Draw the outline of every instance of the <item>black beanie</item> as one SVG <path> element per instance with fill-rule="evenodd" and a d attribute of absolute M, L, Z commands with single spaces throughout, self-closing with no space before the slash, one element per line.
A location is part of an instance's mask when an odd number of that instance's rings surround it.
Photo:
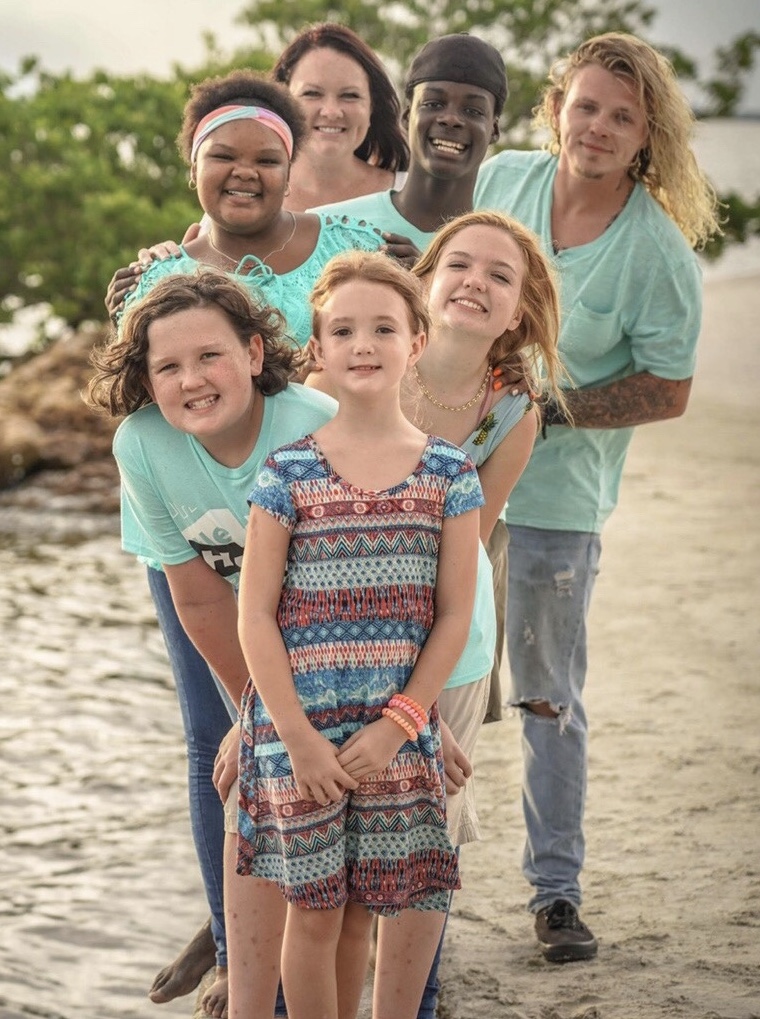
<path fill-rule="evenodd" d="M 495 113 L 500 114 L 508 93 L 508 87 L 505 67 L 501 55 L 492 45 L 467 33 L 456 33 L 442 36 L 432 40 L 424 45 L 413 58 L 405 84 L 405 93 L 408 99 L 417 83 L 436 80 L 470 84 L 484 89 L 495 97 Z"/>

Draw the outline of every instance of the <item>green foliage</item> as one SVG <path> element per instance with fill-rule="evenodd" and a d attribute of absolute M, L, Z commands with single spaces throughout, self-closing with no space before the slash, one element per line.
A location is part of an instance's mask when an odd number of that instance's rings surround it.
<path fill-rule="evenodd" d="M 105 286 L 116 265 L 134 256 L 146 215 L 161 229 L 176 231 L 192 212 L 193 203 L 178 196 L 177 183 L 181 173 L 174 141 L 186 87 L 182 81 L 167 83 L 145 78 L 124 81 L 99 74 L 85 82 L 36 72 L 33 93 L 12 99 L 5 93 L 0 100 L 0 133 L 3 163 L 8 169 L 0 182 L 0 234 L 5 254 L 0 263 L 0 292 L 18 297 L 25 304 L 49 301 L 58 315 L 75 325 L 86 318 L 103 318 L 102 301 Z"/>
<path fill-rule="evenodd" d="M 760 236 L 760 196 L 753 202 L 748 202 L 734 192 L 721 197 L 722 211 L 725 218 L 723 225 L 723 233 L 712 238 L 702 253 L 710 260 L 715 260 L 723 253 L 728 245 L 732 243 L 744 243 L 754 236 Z"/>
<path fill-rule="evenodd" d="M 760 45 L 760 32 L 749 32 L 737 37 L 729 46 L 717 48 L 715 55 L 719 76 L 711 78 L 702 85 L 708 99 L 708 114 L 717 117 L 731 116 L 741 98 L 743 86 L 743 78 L 754 66 L 755 53 Z"/>
<path fill-rule="evenodd" d="M 0 221 L 0 320 L 9 321 L 16 307 L 46 303 L 73 327 L 88 319 L 104 320 L 103 297 L 114 270 L 132 260 L 141 246 L 169 238 L 180 239 L 187 225 L 200 216 L 196 198 L 187 188 L 187 171 L 175 144 L 190 83 L 238 67 L 270 68 L 281 47 L 306 24 L 334 19 L 350 25 L 379 53 L 400 86 L 412 54 L 429 38 L 450 32 L 470 30 L 494 43 L 505 54 L 511 91 L 502 125 L 502 144 L 527 144 L 529 117 L 551 61 L 590 35 L 607 30 L 627 30 L 645 37 L 654 12 L 640 0 L 471 0 L 313 0 L 255 0 L 243 9 L 239 20 L 251 26 L 252 49 L 224 55 L 211 35 L 206 35 L 206 62 L 194 70 L 175 65 L 167 76 L 114 77 L 100 70 L 84 80 L 44 72 L 34 57 L 23 60 L 15 76 L 0 73 Z M 729 115 L 736 108 L 745 74 L 752 69 L 760 35 L 750 31 L 716 53 L 716 75 L 700 85 L 712 115 Z M 759 208 L 733 195 L 726 198 L 726 233 L 707 253 L 717 254 L 727 241 L 742 240 L 760 232 Z M 696 67 L 688 57 L 675 51 L 668 53 L 680 75 L 696 82 Z"/>
<path fill-rule="evenodd" d="M 18 77 L 0 77 L 0 163 L 7 169 L 0 177 L 0 297 L 14 299 L 0 304 L 0 320 L 10 321 L 15 307 L 44 303 L 75 328 L 84 320 L 104 320 L 104 292 L 115 269 L 133 259 L 140 246 L 168 238 L 181 238 L 187 225 L 199 218 L 197 199 L 187 188 L 187 170 L 175 145 L 190 82 L 243 65 L 223 61 L 209 43 L 209 64 L 192 74 L 176 66 L 168 80 L 151 77 L 118 78 L 99 71 L 83 81 L 66 74 L 55 76 L 42 71 L 34 59 L 23 60 Z M 247 53 L 244 66 L 270 67 L 270 60 Z"/>

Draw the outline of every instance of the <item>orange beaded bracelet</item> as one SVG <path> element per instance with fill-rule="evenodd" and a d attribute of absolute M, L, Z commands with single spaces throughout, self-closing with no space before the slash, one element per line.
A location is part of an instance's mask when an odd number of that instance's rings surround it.
<path fill-rule="evenodd" d="M 428 723 L 428 716 L 426 711 L 414 700 L 403 694 L 394 694 L 389 701 L 389 707 L 393 708 L 397 708 L 401 710 L 412 719 L 418 733 L 422 731 Z"/>
<path fill-rule="evenodd" d="M 418 733 L 411 723 L 404 718 L 396 711 L 389 707 L 383 707 L 381 714 L 397 723 L 408 735 L 411 740 L 416 742 L 418 738 Z"/>

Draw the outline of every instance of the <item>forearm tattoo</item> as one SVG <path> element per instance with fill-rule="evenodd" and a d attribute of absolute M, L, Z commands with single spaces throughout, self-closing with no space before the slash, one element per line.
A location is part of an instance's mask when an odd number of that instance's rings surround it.
<path fill-rule="evenodd" d="M 568 391 L 565 395 L 574 426 L 590 428 L 612 428 L 629 427 L 676 417 L 683 413 L 687 403 L 692 379 L 674 380 L 663 379 L 646 372 L 641 372 L 601 387 Z"/>

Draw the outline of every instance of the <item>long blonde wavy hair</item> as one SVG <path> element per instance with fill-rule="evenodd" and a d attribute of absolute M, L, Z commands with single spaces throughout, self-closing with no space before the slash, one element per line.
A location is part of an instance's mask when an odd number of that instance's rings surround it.
<path fill-rule="evenodd" d="M 557 113 L 563 102 L 575 73 L 584 66 L 598 65 L 630 84 L 646 116 L 648 132 L 647 145 L 638 154 L 629 171 L 630 178 L 641 182 L 679 228 L 692 247 L 701 249 L 713 235 L 721 232 L 718 201 L 713 187 L 698 167 L 691 143 L 695 120 L 693 113 L 679 86 L 675 72 L 669 61 L 649 44 L 629 34 L 612 32 L 593 37 L 582 44 L 573 53 L 554 64 L 539 103 L 534 110 L 533 126 L 539 130 L 549 129 L 550 139 L 545 145 L 554 155 L 561 151 Z"/>

